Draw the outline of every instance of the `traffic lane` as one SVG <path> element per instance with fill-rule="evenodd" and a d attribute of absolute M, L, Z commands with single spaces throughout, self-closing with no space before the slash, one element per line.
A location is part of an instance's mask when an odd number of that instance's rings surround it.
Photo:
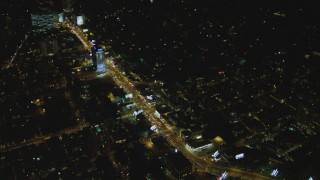
<path fill-rule="evenodd" d="M 128 79 L 127 78 L 123 78 L 123 74 L 120 75 L 120 72 L 118 71 L 118 73 L 117 74 L 119 74 L 121 78 L 122 77 L 122 79 L 123 81 L 128 81 Z M 187 151 L 185 151 L 185 149 L 184 148 L 182 148 L 183 151 L 187 152 Z M 151 107 L 150 110 L 154 110 Z M 78 30 L 79 28 L 77 28 L 78 31 L 80 31 L 80 30 Z M 82 34 L 82 32 L 81 33 L 79 32 L 79 34 Z M 130 87 L 129 85 L 127 88 Z M 77 33 L 78 34 L 78 33 Z M 88 41 L 87 41 L 88 42 Z M 89 43 L 88 43 L 89 44 Z M 188 153 L 187 154 L 188 154 Z"/>

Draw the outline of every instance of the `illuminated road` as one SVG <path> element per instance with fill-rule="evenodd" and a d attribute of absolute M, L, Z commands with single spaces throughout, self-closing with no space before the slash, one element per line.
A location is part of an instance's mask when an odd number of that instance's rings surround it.
<path fill-rule="evenodd" d="M 113 78 L 114 82 L 127 93 L 131 93 L 133 95 L 132 100 L 137 106 L 144 110 L 144 114 L 151 125 L 156 125 L 157 129 L 163 133 L 169 143 L 180 151 L 193 165 L 197 170 L 217 175 L 221 175 L 225 171 L 227 171 L 228 175 L 235 177 L 241 177 L 241 179 L 273 179 L 263 175 L 255 173 L 245 171 L 235 168 L 227 166 L 222 166 L 214 163 L 210 160 L 204 157 L 200 157 L 189 151 L 185 148 L 185 144 L 182 139 L 178 136 L 178 132 L 176 127 L 169 125 L 166 120 L 160 117 L 155 114 L 156 110 L 153 105 L 149 104 L 145 98 L 141 94 L 138 90 L 136 90 L 133 84 L 125 75 L 125 73 L 120 70 L 115 66 L 111 60 L 107 59 L 106 58 L 106 62 L 109 75 Z M 71 28 L 71 32 L 75 34 L 80 40 L 84 45 L 86 49 L 90 51 L 90 43 L 83 34 L 81 29 L 75 26 L 67 25 L 67 27 Z"/>
<path fill-rule="evenodd" d="M 41 136 L 26 140 L 18 143 L 6 145 L 5 144 L 1 145 L 0 146 L 0 153 L 2 153 L 10 151 L 21 148 L 27 146 L 36 144 L 40 144 L 45 142 L 51 139 L 51 138 L 60 136 L 64 134 L 72 134 L 81 131 L 88 126 L 84 119 L 81 115 L 79 111 L 76 107 L 74 103 L 71 98 L 71 94 L 68 90 L 65 94 L 65 98 L 69 101 L 71 108 L 72 109 L 74 114 L 78 121 L 78 125 L 61 130 L 56 132 Z"/>
<path fill-rule="evenodd" d="M 7 66 L 5 67 L 8 68 L 11 66 L 17 55 L 19 50 L 20 50 L 23 44 L 27 39 L 29 37 L 26 33 L 25 37 L 21 42 L 16 51 L 10 60 Z"/>
<path fill-rule="evenodd" d="M 2 153 L 10 151 L 21 148 L 26 146 L 43 143 L 51 139 L 51 138 L 60 136 L 64 134 L 72 134 L 81 131 L 85 128 L 89 126 L 85 121 L 84 117 L 81 115 L 79 110 L 76 106 L 71 97 L 71 92 L 68 88 L 64 94 L 65 99 L 69 102 L 70 105 L 74 115 L 76 117 L 78 125 L 64 129 L 61 130 L 53 133 L 50 133 L 46 135 L 42 135 L 31 139 L 25 140 L 21 142 L 12 144 L 6 144 L 0 145 L 0 153 Z M 63 81 L 61 85 L 61 87 L 66 87 L 68 82 L 67 81 L 66 77 L 62 75 L 62 73 L 58 71 L 55 71 L 55 73 L 59 73 L 59 75 L 63 77 Z"/>
<path fill-rule="evenodd" d="M 10 151 L 21 148 L 26 146 L 40 144 L 45 142 L 51 139 L 51 138 L 60 136 L 64 134 L 71 134 L 84 130 L 82 129 L 88 126 L 84 125 L 81 125 L 81 124 L 79 125 L 75 125 L 77 126 L 67 128 L 54 133 L 49 133 L 49 134 L 38 137 L 37 137 L 11 145 L 1 145 L 0 149 L 0 153 L 2 153 Z"/>

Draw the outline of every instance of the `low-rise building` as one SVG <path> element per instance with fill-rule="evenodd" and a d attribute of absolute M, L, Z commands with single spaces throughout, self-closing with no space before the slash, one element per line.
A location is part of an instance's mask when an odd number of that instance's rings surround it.
<path fill-rule="evenodd" d="M 212 147 L 214 145 L 208 140 L 204 140 L 200 139 L 202 140 L 187 140 L 185 145 L 188 150 L 192 152 L 199 152 L 203 151 Z"/>
<path fill-rule="evenodd" d="M 192 166 L 188 159 L 180 152 L 176 152 L 178 153 L 172 153 L 167 156 L 167 162 L 166 160 L 169 169 L 177 179 L 182 179 L 191 174 L 192 172 Z"/>

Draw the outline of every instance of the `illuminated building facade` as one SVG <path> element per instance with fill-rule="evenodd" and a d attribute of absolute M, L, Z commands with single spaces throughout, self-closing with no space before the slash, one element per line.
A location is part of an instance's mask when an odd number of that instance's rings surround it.
<path fill-rule="evenodd" d="M 45 29 L 52 29 L 54 27 L 53 24 L 55 20 L 58 16 L 58 14 L 53 13 L 51 14 L 31 14 L 31 17 L 32 25 L 34 28 Z"/>
<path fill-rule="evenodd" d="M 105 61 L 104 50 L 100 48 L 101 49 L 98 49 L 96 53 L 97 67 L 96 65 L 97 69 L 96 72 L 99 74 L 105 73 L 106 71 L 106 66 Z"/>
<path fill-rule="evenodd" d="M 186 149 L 192 152 L 200 152 L 204 150 L 212 147 L 212 143 L 210 141 L 200 140 L 187 140 L 185 145 Z"/>

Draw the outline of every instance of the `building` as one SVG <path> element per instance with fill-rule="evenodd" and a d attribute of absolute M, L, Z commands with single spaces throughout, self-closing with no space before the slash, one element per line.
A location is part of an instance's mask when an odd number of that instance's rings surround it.
<path fill-rule="evenodd" d="M 96 44 L 94 39 L 93 41 L 92 39 L 91 43 L 92 47 L 91 48 L 91 53 L 93 67 L 94 65 L 96 68 L 97 62 L 96 53 L 99 48 Z"/>
<path fill-rule="evenodd" d="M 188 139 L 192 138 L 192 131 L 191 133 L 190 129 L 185 129 L 187 130 L 184 129 L 182 130 L 180 130 L 179 133 L 180 137 L 185 141 Z"/>
<path fill-rule="evenodd" d="M 192 152 L 197 153 L 195 152 L 200 152 L 210 148 L 213 147 L 212 143 L 210 141 L 206 140 L 194 140 L 190 139 L 192 140 L 187 140 L 186 143 L 186 149 L 187 149 Z"/>
<path fill-rule="evenodd" d="M 49 14 L 31 14 L 32 27 L 36 29 L 52 29 L 54 26 L 55 19 L 57 19 L 58 15 L 57 13 L 53 13 Z"/>
<path fill-rule="evenodd" d="M 80 26 L 84 24 L 84 17 L 82 16 L 77 16 L 76 19 L 76 23 L 79 27 Z"/>
<path fill-rule="evenodd" d="M 41 55 L 44 56 L 48 56 L 53 55 L 58 53 L 59 51 L 58 43 L 56 39 L 47 39 L 49 40 L 45 40 L 41 42 L 40 43 Z"/>
<path fill-rule="evenodd" d="M 62 0 L 62 7 L 63 11 L 68 12 L 69 12 L 73 11 L 72 6 L 72 4 L 71 0 Z"/>
<path fill-rule="evenodd" d="M 64 13 L 59 13 L 58 16 L 58 22 L 60 23 L 64 23 Z"/>
<path fill-rule="evenodd" d="M 195 139 L 202 139 L 202 135 L 204 130 L 203 127 L 202 127 L 199 125 L 195 126 L 191 126 L 189 127 L 191 132 L 192 132 L 192 138 Z"/>
<path fill-rule="evenodd" d="M 96 68 L 97 66 L 96 72 L 99 74 L 106 73 L 106 65 L 105 61 L 104 50 L 100 48 L 100 49 L 97 50 L 96 55 L 97 64 Z"/>
<path fill-rule="evenodd" d="M 178 153 L 172 153 L 167 156 L 166 160 L 167 166 L 168 168 L 177 179 L 184 179 L 186 176 L 191 175 L 192 171 L 192 166 L 188 159 L 180 152 L 176 152 Z"/>

